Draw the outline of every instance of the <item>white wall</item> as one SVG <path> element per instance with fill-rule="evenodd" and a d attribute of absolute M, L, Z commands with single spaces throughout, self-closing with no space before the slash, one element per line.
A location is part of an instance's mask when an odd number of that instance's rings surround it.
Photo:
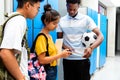
<path fill-rule="evenodd" d="M 82 4 L 81 2 L 82 6 L 88 7 L 98 12 L 98 0 L 82 0 Z"/>
<path fill-rule="evenodd" d="M 4 20 L 4 0 L 0 0 L 0 24 L 2 24 Z"/>
<path fill-rule="evenodd" d="M 107 8 L 107 12 L 108 22 L 108 39 L 107 52 L 108 53 L 107 56 L 115 56 L 115 37 L 116 23 L 116 8 L 114 7 L 109 7 L 111 8 Z"/>
<path fill-rule="evenodd" d="M 2 24 L 3 23 L 5 19 L 4 14 L 9 13 L 11 13 L 13 10 L 13 0 L 0 0 L 0 24 Z"/>
<path fill-rule="evenodd" d="M 120 7 L 120 0 L 111 0 L 111 1 L 116 7 Z"/>
<path fill-rule="evenodd" d="M 7 13 L 11 13 L 13 10 L 13 0 L 5 0 L 5 12 Z"/>
<path fill-rule="evenodd" d="M 58 0 L 58 10 L 61 16 L 62 16 L 66 15 L 67 11 L 66 6 L 66 0 Z"/>

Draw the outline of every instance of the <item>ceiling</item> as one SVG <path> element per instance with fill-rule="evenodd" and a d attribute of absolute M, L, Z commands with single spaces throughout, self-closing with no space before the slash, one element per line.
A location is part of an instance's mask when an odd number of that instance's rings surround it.
<path fill-rule="evenodd" d="M 120 7 L 120 0 L 111 0 L 111 1 L 116 7 Z"/>
<path fill-rule="evenodd" d="M 107 7 L 120 7 L 120 0 L 98 0 L 105 5 Z"/>
<path fill-rule="evenodd" d="M 98 0 L 107 7 L 116 7 L 116 13 L 119 14 L 120 14 L 120 0 Z"/>
<path fill-rule="evenodd" d="M 113 7 L 115 5 L 109 0 L 98 0 L 107 7 Z"/>

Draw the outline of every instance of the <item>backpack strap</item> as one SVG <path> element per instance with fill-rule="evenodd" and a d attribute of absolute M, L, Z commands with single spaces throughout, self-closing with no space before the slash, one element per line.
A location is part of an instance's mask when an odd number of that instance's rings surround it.
<path fill-rule="evenodd" d="M 47 49 L 46 56 L 49 56 L 48 49 L 48 40 L 47 36 L 43 33 L 39 33 L 36 37 L 34 41 L 30 50 L 31 53 L 34 53 L 35 45 L 37 40 L 40 35 L 43 35 L 46 39 L 47 44 L 46 47 Z"/>
<path fill-rule="evenodd" d="M 2 36 L 2 38 L 4 34 L 4 30 L 5 26 L 10 19 L 14 17 L 19 15 L 24 16 L 21 14 L 18 13 L 14 14 L 9 17 L 8 18 L 4 23 L 3 25 Z"/>
<path fill-rule="evenodd" d="M 35 39 L 30 50 L 31 53 L 35 53 L 34 52 L 36 41 L 40 35 L 43 35 L 46 39 L 47 44 L 46 45 L 47 50 L 46 55 L 47 56 L 49 56 L 48 48 L 49 44 L 48 46 L 48 40 L 47 36 L 43 33 L 39 33 Z M 44 64 L 45 69 L 50 66 L 50 64 L 46 64 L 45 66 Z M 35 51 L 36 57 L 37 55 Z"/>

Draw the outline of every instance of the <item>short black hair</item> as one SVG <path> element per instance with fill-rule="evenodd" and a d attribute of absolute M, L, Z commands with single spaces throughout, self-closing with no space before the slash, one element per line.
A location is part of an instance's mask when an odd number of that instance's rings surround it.
<path fill-rule="evenodd" d="M 81 2 L 81 0 L 66 0 L 67 5 L 69 3 L 76 4 L 76 3 L 80 4 Z"/>
<path fill-rule="evenodd" d="M 32 4 L 39 2 L 45 1 L 43 0 L 17 0 L 18 4 L 17 8 L 22 8 L 23 6 L 26 2 L 30 2 Z"/>

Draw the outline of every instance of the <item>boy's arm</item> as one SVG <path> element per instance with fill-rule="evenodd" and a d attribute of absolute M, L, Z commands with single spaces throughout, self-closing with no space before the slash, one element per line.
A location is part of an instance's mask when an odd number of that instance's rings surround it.
<path fill-rule="evenodd" d="M 0 53 L 0 57 L 2 60 L 4 64 L 7 69 L 16 80 L 25 80 L 24 76 L 21 72 L 18 64 L 15 56 L 14 55 L 14 51 L 10 49 L 1 49 Z"/>
<path fill-rule="evenodd" d="M 93 46 L 92 44 L 90 48 L 93 49 L 99 46 L 102 42 L 104 38 L 103 35 L 99 29 L 100 28 L 96 28 L 93 30 L 94 34 L 95 32 L 97 36 L 97 40 L 93 43 Z"/>
<path fill-rule="evenodd" d="M 101 44 L 104 38 L 102 33 L 101 32 L 98 28 L 96 28 L 92 31 L 95 33 L 96 33 L 97 37 L 97 39 L 90 47 L 85 49 L 84 54 L 84 56 L 82 57 L 89 58 L 91 55 L 93 50 Z"/>

